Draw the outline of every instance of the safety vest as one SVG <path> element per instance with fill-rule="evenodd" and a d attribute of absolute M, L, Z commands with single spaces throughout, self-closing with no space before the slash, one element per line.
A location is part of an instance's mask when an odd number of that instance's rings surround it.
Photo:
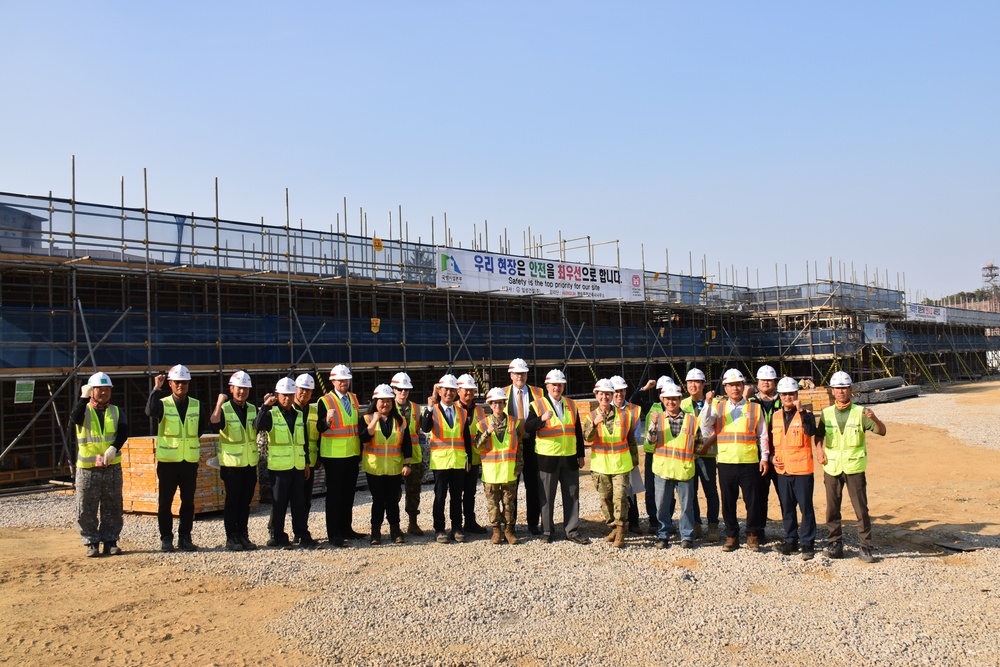
<path fill-rule="evenodd" d="M 318 462 L 319 445 L 318 420 L 318 402 L 314 402 L 304 408 L 295 403 L 295 406 L 303 413 L 305 420 L 305 431 L 307 438 L 308 446 L 308 462 L 310 467 L 316 467 Z"/>
<path fill-rule="evenodd" d="M 444 411 L 444 407 L 439 403 L 433 408 L 431 413 L 433 422 L 430 438 L 430 455 L 429 466 L 431 470 L 465 469 L 467 460 L 463 434 L 464 427 L 467 417 L 466 411 L 457 403 L 453 404 L 455 413 L 453 426 L 449 426 Z"/>
<path fill-rule="evenodd" d="M 783 409 L 774 412 L 772 423 L 773 428 L 772 441 L 774 451 L 773 458 L 773 466 L 777 474 L 800 475 L 812 475 L 814 471 L 812 451 L 812 437 L 807 435 L 803 429 L 801 411 L 797 410 L 788 425 L 787 432 L 785 430 L 785 417 L 786 413 Z"/>
<path fill-rule="evenodd" d="M 504 484 L 516 481 L 517 477 L 515 473 L 516 467 L 517 454 L 520 447 L 520 439 L 517 433 L 517 426 L 523 422 L 515 417 L 508 416 L 504 437 L 499 439 L 495 432 L 485 441 L 488 449 L 481 453 L 482 477 L 485 484 Z M 488 417 L 484 417 L 475 423 L 476 433 L 485 432 L 488 424 Z"/>
<path fill-rule="evenodd" d="M 272 427 L 268 439 L 268 469 L 274 471 L 295 470 L 304 470 L 306 465 L 305 438 L 305 426 L 301 411 L 296 407 L 292 406 L 296 413 L 296 418 L 294 424 L 294 434 L 289 428 L 285 416 L 276 404 L 271 407 Z"/>
<path fill-rule="evenodd" d="M 256 440 L 257 433 L 253 423 L 257 415 L 256 406 L 247 402 L 246 428 L 244 428 L 230 400 L 222 405 L 224 424 L 219 431 L 219 465 L 226 467 L 236 467 L 257 466 L 259 458 Z"/>
<path fill-rule="evenodd" d="M 326 407 L 326 416 L 329 423 L 328 429 L 321 434 L 320 456 L 324 458 L 347 458 L 360 455 L 361 447 L 360 439 L 358 435 L 359 413 L 359 406 L 357 398 L 353 393 L 347 393 L 351 406 L 351 415 L 348 416 L 340 398 L 333 391 L 320 398 Z"/>
<path fill-rule="evenodd" d="M 653 404 L 650 408 L 646 416 L 647 424 L 657 412 L 663 412 L 663 404 L 659 402 Z M 644 443 L 643 448 L 644 452 L 650 454 L 654 453 L 656 443 L 650 441 L 644 437 Z"/>
<path fill-rule="evenodd" d="M 822 419 L 825 430 L 824 448 L 828 461 L 823 467 L 825 472 L 833 477 L 842 474 L 857 474 L 865 471 L 867 462 L 866 439 L 863 422 L 863 408 L 853 403 L 849 408 L 849 414 L 843 433 L 839 429 L 836 404 L 825 408 L 822 413 Z"/>
<path fill-rule="evenodd" d="M 184 420 L 181 419 L 172 395 L 161 399 L 163 406 L 164 414 L 158 425 L 156 449 L 156 459 L 160 462 L 178 462 L 185 461 L 195 463 L 200 462 L 200 442 L 198 432 L 200 413 L 200 402 L 193 398 L 188 398 L 188 406 Z"/>
<path fill-rule="evenodd" d="M 680 406 L 681 410 L 687 413 L 694 415 L 696 419 L 696 447 L 702 436 L 700 432 L 701 421 L 699 412 L 696 411 L 693 398 L 689 396 L 682 399 Z M 698 457 L 709 458 L 715 458 L 718 453 L 718 449 L 717 444 L 713 443 L 704 454 L 697 454 Z"/>
<path fill-rule="evenodd" d="M 88 404 L 84 416 L 84 423 L 75 427 L 78 447 L 78 456 L 76 464 L 78 468 L 93 468 L 96 464 L 96 456 L 104 454 L 108 447 L 112 445 L 115 439 L 120 414 L 117 406 L 109 405 L 105 411 L 104 422 L 102 431 L 97 417 L 96 410 L 92 405 Z M 104 465 L 116 465 L 121 463 L 121 456 L 120 451 L 113 461 L 105 461 Z"/>
<path fill-rule="evenodd" d="M 552 411 L 552 416 L 535 434 L 535 448 L 536 454 L 548 456 L 575 456 L 577 451 L 576 426 L 578 415 L 576 403 L 571 399 L 563 397 L 564 402 L 562 420 L 560 419 L 547 396 L 533 402 L 536 413 L 539 417 L 547 410 Z"/>
<path fill-rule="evenodd" d="M 682 481 L 692 479 L 695 473 L 695 456 L 694 451 L 698 424 L 698 420 L 693 414 L 682 411 L 683 419 L 681 428 L 676 436 L 673 435 L 666 412 L 661 411 L 648 417 L 658 422 L 658 437 L 653 455 L 652 472 L 660 478 Z"/>
<path fill-rule="evenodd" d="M 411 463 L 415 465 L 422 462 L 422 450 L 419 439 L 418 418 L 417 420 L 418 409 L 417 405 L 412 401 L 408 401 L 410 413 L 408 423 L 408 427 L 411 439 L 412 451 Z"/>
<path fill-rule="evenodd" d="M 595 426 L 594 439 L 591 445 L 591 455 L 590 468 L 592 472 L 608 475 L 623 474 L 632 470 L 633 466 L 628 444 L 628 435 L 631 424 L 632 413 L 628 410 L 613 408 L 612 428 L 609 433 L 605 422 Z"/>
<path fill-rule="evenodd" d="M 756 433 L 757 425 L 762 417 L 761 407 L 758 403 L 746 401 L 739 419 L 734 420 L 731 412 L 726 409 L 729 403 L 727 399 L 714 400 L 713 411 L 716 415 L 716 428 L 718 455 L 718 462 L 728 464 L 755 463 L 759 461 L 758 437 Z"/>
<path fill-rule="evenodd" d="M 362 462 L 362 468 L 364 472 L 378 476 L 394 476 L 401 475 L 404 457 L 401 445 L 402 441 L 402 435 L 395 419 L 390 418 L 392 429 L 389 438 L 384 436 L 380 424 L 376 426 L 375 433 L 372 439 L 367 442 L 363 443 Z M 367 418 L 369 425 L 374 418 L 377 422 L 380 418 L 378 413 L 369 414 Z"/>
<path fill-rule="evenodd" d="M 536 402 L 543 400 L 545 396 L 544 391 L 540 388 L 528 385 L 525 385 L 529 393 L 529 399 L 527 405 L 530 409 L 530 405 Z M 509 385 L 506 389 L 507 401 L 508 409 L 511 405 L 511 402 L 514 389 L 514 385 Z M 519 420 L 524 421 L 527 419 L 528 414 L 514 414 Z M 508 414 L 513 414 L 509 409 L 508 410 Z M 514 401 L 515 405 L 518 401 Z"/>
<path fill-rule="evenodd" d="M 631 431 L 635 431 L 641 420 L 641 406 L 625 401 L 623 406 L 614 406 L 620 410 L 627 411 L 629 418 L 629 428 Z"/>
<path fill-rule="evenodd" d="M 754 402 L 760 405 L 762 413 L 765 423 L 769 429 L 772 427 L 773 416 L 779 412 L 783 411 L 783 406 L 780 399 L 776 396 L 771 406 L 770 410 L 766 410 L 756 395 L 749 398 L 747 402 Z"/>
<path fill-rule="evenodd" d="M 472 415 L 472 420 L 470 424 L 480 423 L 484 421 L 489 413 L 484 406 L 473 406 L 471 413 Z M 481 461 L 480 454 L 473 446 L 472 453 L 471 466 L 480 465 Z M 467 415 L 470 409 L 466 409 Z"/>

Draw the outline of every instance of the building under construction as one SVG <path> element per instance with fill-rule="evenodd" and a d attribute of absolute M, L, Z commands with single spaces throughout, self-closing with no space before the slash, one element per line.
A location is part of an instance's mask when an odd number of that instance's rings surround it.
<path fill-rule="evenodd" d="M 716 283 L 705 276 L 633 270 L 627 297 L 562 289 L 560 294 L 508 288 L 469 290 L 441 282 L 449 259 L 460 252 L 475 257 L 476 272 L 494 271 L 493 261 L 513 276 L 526 265 L 554 277 L 553 264 L 536 251 L 517 256 L 414 242 L 402 237 L 378 239 L 348 233 L 346 222 L 325 232 L 76 202 L 65 199 L 0 193 L 0 485 L 69 475 L 74 444 L 66 418 L 82 384 L 95 368 L 108 372 L 115 381 L 115 400 L 127 413 L 134 436 L 154 432 L 143 412 L 154 374 L 181 362 L 193 371 L 192 395 L 211 404 L 233 370 L 245 368 L 255 380 L 255 401 L 282 375 L 313 370 L 323 390 L 330 366 L 344 362 L 353 368 L 355 389 L 361 397 L 402 369 L 415 380 L 414 400 L 422 400 L 443 372 L 472 372 L 483 386 L 506 384 L 509 359 L 523 356 L 533 368 L 528 382 L 539 385 L 548 368 L 566 371 L 570 394 L 588 394 L 594 379 L 619 373 L 634 386 L 664 374 L 680 379 L 694 365 L 716 380 L 730 366 L 750 373 L 766 362 L 783 374 L 823 384 L 834 370 L 847 370 L 858 380 L 898 375 L 933 390 L 941 383 L 981 377 L 995 371 L 1000 328 L 1000 313 L 906 304 L 903 292 L 877 283 L 861 284 L 830 275 L 804 284 L 757 288 Z M 620 283 L 623 268 L 583 266 L 582 281 Z M 569 264 L 555 263 L 559 279 Z"/>

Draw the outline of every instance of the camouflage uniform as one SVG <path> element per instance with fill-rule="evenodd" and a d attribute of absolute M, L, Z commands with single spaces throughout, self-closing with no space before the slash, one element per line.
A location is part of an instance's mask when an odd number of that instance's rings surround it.
<path fill-rule="evenodd" d="M 504 484 L 484 484 L 486 502 L 490 524 L 495 527 L 513 526 L 515 522 L 517 497 L 517 481 Z"/>
<path fill-rule="evenodd" d="M 609 526 L 616 525 L 625 525 L 628 516 L 629 473 L 609 475 L 593 472 L 591 474 L 594 481 L 599 497 L 602 511 L 605 521 Z"/>
<path fill-rule="evenodd" d="M 416 517 L 419 513 L 419 505 L 423 479 L 425 472 L 425 462 L 411 464 L 411 470 L 410 475 L 404 477 L 405 495 L 404 507 L 405 513 L 411 517 Z M 420 447 L 419 443 L 413 443 L 413 447 Z"/>
<path fill-rule="evenodd" d="M 75 481 L 76 491 L 77 516 L 83 544 L 111 543 L 119 540 L 123 524 L 122 466 L 117 464 L 103 467 L 87 468 L 77 468 Z"/>

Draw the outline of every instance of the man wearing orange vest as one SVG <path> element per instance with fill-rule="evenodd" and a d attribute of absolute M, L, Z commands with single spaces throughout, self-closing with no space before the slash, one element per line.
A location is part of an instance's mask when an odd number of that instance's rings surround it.
<path fill-rule="evenodd" d="M 486 528 L 477 523 L 475 506 L 477 487 L 482 475 L 480 455 L 477 449 L 473 447 L 468 471 L 465 478 L 463 493 L 464 531 L 468 533 L 483 534 L 487 533 Z M 474 377 L 469 374 L 462 374 L 457 379 L 459 389 L 458 394 L 458 404 L 465 409 L 470 425 L 484 418 L 487 412 L 482 406 L 477 407 L 474 400 L 478 394 L 478 385 Z"/>
<path fill-rule="evenodd" d="M 777 391 L 780 398 L 781 409 L 773 413 L 771 429 L 773 455 L 772 462 L 776 476 L 785 535 L 784 540 L 776 549 L 787 556 L 801 547 L 802 560 L 811 560 L 814 556 L 814 546 L 816 534 L 816 523 L 813 502 L 814 483 L 813 438 L 816 432 L 813 413 L 803 409 L 798 398 L 798 384 L 793 378 L 785 377 L 777 383 Z M 802 513 L 801 525 L 797 520 L 796 506 Z"/>
<path fill-rule="evenodd" d="M 463 492 L 471 454 L 471 439 L 467 414 L 464 408 L 457 404 L 458 388 L 457 380 L 451 373 L 440 377 L 441 396 L 433 392 L 428 398 L 428 403 L 420 418 L 420 429 L 429 434 L 430 446 L 430 468 L 434 471 L 435 485 L 433 515 L 437 543 L 446 544 L 452 539 L 460 544 L 466 541 L 463 529 Z M 449 515 L 451 522 L 451 532 L 445 532 L 445 505 L 449 500 Z"/>
<path fill-rule="evenodd" d="M 521 479 L 524 484 L 526 500 L 526 521 L 530 535 L 539 535 L 543 532 L 539 526 L 540 518 L 541 491 L 537 457 L 535 451 L 535 435 L 526 432 L 522 444 L 524 461 Z M 505 413 L 525 424 L 531 403 L 542 400 L 544 393 L 543 389 L 526 384 L 529 368 L 524 359 L 516 358 L 509 363 L 508 370 L 511 384 L 504 389 L 508 400 Z M 516 523 L 517 517 L 517 505 L 514 509 L 512 528 Z"/>
<path fill-rule="evenodd" d="M 627 401 L 628 383 L 623 377 L 615 375 L 609 378 L 615 392 L 612 399 L 612 403 L 616 409 L 628 412 L 637 444 L 641 436 L 639 432 L 641 427 L 641 406 Z M 643 488 L 643 480 L 637 464 L 630 473 L 628 488 L 628 505 L 627 528 L 629 533 L 642 534 L 640 524 L 638 502 L 636 489 Z"/>
<path fill-rule="evenodd" d="M 359 403 L 355 394 L 350 392 L 352 374 L 347 366 L 340 364 L 333 367 L 329 377 L 334 389 L 322 397 L 317 404 L 317 427 L 320 437 L 320 456 L 326 475 L 326 526 L 329 540 L 332 546 L 343 547 L 346 539 L 360 539 L 366 536 L 353 530 L 352 524 L 354 499 L 357 486 L 361 451 L 360 431 L 368 427 L 359 414 Z"/>
<path fill-rule="evenodd" d="M 689 549 L 694 548 L 695 530 L 695 512 L 694 505 L 696 464 L 695 455 L 698 431 L 698 418 L 692 413 L 681 409 L 681 388 L 672 382 L 663 383 L 660 393 L 663 410 L 650 412 L 646 432 L 646 441 L 654 445 L 652 467 L 659 524 L 656 533 L 656 548 L 667 548 L 672 526 L 672 501 L 676 490 L 680 506 L 680 534 L 682 548 Z"/>
<path fill-rule="evenodd" d="M 509 398 L 503 388 L 495 387 L 488 392 L 486 400 L 490 411 L 489 415 L 481 414 L 472 421 L 470 434 L 475 440 L 475 447 L 480 453 L 483 472 L 484 490 L 491 525 L 493 529 L 491 544 L 500 544 L 504 538 L 511 546 L 520 543 L 513 531 L 517 497 L 517 480 L 523 465 L 523 451 L 521 445 L 524 435 L 523 422 L 514 417 L 509 417 L 504 411 Z"/>
<path fill-rule="evenodd" d="M 738 549 L 740 528 L 736 510 L 738 497 L 742 491 L 747 520 L 747 548 L 752 551 L 760 551 L 759 536 L 764 527 L 757 523 L 759 515 L 757 504 L 758 491 L 761 486 L 761 477 L 766 475 L 769 468 L 769 445 L 768 432 L 760 404 L 745 400 L 743 393 L 746 382 L 742 373 L 736 369 L 728 369 L 722 379 L 727 398 L 718 398 L 706 404 L 701 413 L 702 435 L 707 443 L 714 435 L 717 443 L 717 464 L 722 510 L 726 534 L 723 550 L 729 552 Z"/>

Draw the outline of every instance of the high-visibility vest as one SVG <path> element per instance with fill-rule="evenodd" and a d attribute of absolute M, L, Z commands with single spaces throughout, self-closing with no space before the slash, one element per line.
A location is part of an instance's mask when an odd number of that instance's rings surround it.
<path fill-rule="evenodd" d="M 629 427 L 630 431 L 634 432 L 641 421 L 641 406 L 625 401 L 623 406 L 615 406 L 617 409 L 627 411 L 629 419 Z"/>
<path fill-rule="evenodd" d="M 814 471 L 812 451 L 812 437 L 806 434 L 803 428 L 801 411 L 796 410 L 785 431 L 785 417 L 788 413 L 782 409 L 775 412 L 772 419 L 773 466 L 777 474 L 800 475 L 812 475 Z"/>
<path fill-rule="evenodd" d="M 718 399 L 714 401 L 713 411 L 716 415 L 716 429 L 718 453 L 717 458 L 719 463 L 733 464 L 744 463 L 755 463 L 759 461 L 759 453 L 758 438 L 756 433 L 757 425 L 762 418 L 761 405 L 746 400 L 739 419 L 734 420 L 731 411 L 727 411 L 728 399 Z"/>
<path fill-rule="evenodd" d="M 294 424 L 294 433 L 290 430 L 285 417 L 278 406 L 271 406 L 272 427 L 268 434 L 268 469 L 274 471 L 295 470 L 304 470 L 306 465 L 305 438 L 305 426 L 301 411 L 296 407 L 292 406 L 296 413 L 296 418 Z"/>
<path fill-rule="evenodd" d="M 563 415 L 561 421 L 547 396 L 532 403 L 539 418 L 547 410 L 552 411 L 552 416 L 535 434 L 535 448 L 536 454 L 548 456 L 573 456 L 577 453 L 576 425 L 578 417 L 578 410 L 574 400 L 563 397 Z"/>
<path fill-rule="evenodd" d="M 363 443 L 362 460 L 362 468 L 364 472 L 378 476 L 390 476 L 401 475 L 403 465 L 402 436 L 396 419 L 390 418 L 392 429 L 389 437 L 384 436 L 380 424 L 376 426 L 375 433 L 372 439 L 367 442 Z M 380 419 L 378 413 L 374 413 L 367 416 L 368 423 Z"/>
<path fill-rule="evenodd" d="M 257 466 L 259 457 L 256 440 L 257 433 L 253 423 L 257 415 L 257 409 L 253 404 L 247 403 L 246 428 L 244 428 L 230 400 L 222 405 L 224 422 L 219 431 L 219 465 L 226 467 L 236 467 Z"/>
<path fill-rule="evenodd" d="M 453 404 L 455 413 L 453 426 L 449 426 L 444 411 L 444 407 L 439 402 L 432 410 L 431 414 L 433 423 L 430 435 L 430 455 L 429 466 L 431 470 L 465 469 L 467 461 L 463 432 L 467 416 L 465 409 L 457 403 Z"/>
<path fill-rule="evenodd" d="M 522 421 L 514 417 L 508 416 L 504 437 L 500 439 L 495 432 L 485 441 L 488 447 L 486 451 L 481 453 L 482 477 L 485 484 L 503 484 L 516 481 L 517 477 L 515 473 L 516 467 L 517 454 L 521 444 L 517 431 L 518 426 Z M 488 425 L 488 417 L 484 416 L 473 424 L 477 434 L 485 431 Z"/>
<path fill-rule="evenodd" d="M 545 396 L 544 391 L 540 388 L 528 385 L 525 385 L 529 393 L 529 399 L 526 405 L 526 412 L 531 404 L 542 400 Z M 507 402 L 508 406 L 510 406 L 514 388 L 513 384 L 506 388 Z M 528 414 L 516 414 L 515 416 L 522 421 L 526 421 Z M 515 399 L 514 404 L 518 403 Z"/>
<path fill-rule="evenodd" d="M 646 418 L 647 423 L 648 425 L 650 419 L 658 412 L 663 412 L 663 404 L 658 402 L 653 404 L 650 408 Z M 656 443 L 651 441 L 644 437 L 644 443 L 643 448 L 644 452 L 650 454 L 654 453 Z"/>
<path fill-rule="evenodd" d="M 156 449 L 156 460 L 162 462 L 178 462 L 185 461 L 195 463 L 200 462 L 200 442 L 198 432 L 200 413 L 200 402 L 193 398 L 188 398 L 188 407 L 183 422 L 181 419 L 172 395 L 161 399 L 163 406 L 164 414 L 158 425 Z"/>
<path fill-rule="evenodd" d="M 105 412 L 102 432 L 95 408 L 88 403 L 84 415 L 84 423 L 75 427 L 78 449 L 78 456 L 76 464 L 77 468 L 93 468 L 96 464 L 96 457 L 103 454 L 114 443 L 120 416 L 118 406 L 108 405 Z M 113 461 L 105 461 L 104 465 L 114 465 L 122 463 L 120 451 Z"/>
<path fill-rule="evenodd" d="M 486 410 L 485 406 L 473 406 L 471 412 L 470 433 L 471 431 L 471 425 L 482 422 L 486 419 L 487 415 L 491 413 Z M 474 446 L 472 449 L 472 456 L 470 464 L 473 466 L 480 465 L 481 461 L 480 454 Z M 466 409 L 467 415 L 470 414 L 470 410 Z"/>
<path fill-rule="evenodd" d="M 656 420 L 658 427 L 658 437 L 653 455 L 652 470 L 654 474 L 662 478 L 680 481 L 687 481 L 695 476 L 695 456 L 694 451 L 698 424 L 698 420 L 693 414 L 682 411 L 683 419 L 681 428 L 676 436 L 673 435 L 666 412 L 662 411 L 650 415 L 647 419 Z"/>
<path fill-rule="evenodd" d="M 866 439 L 863 422 L 863 408 L 853 403 L 849 409 L 849 415 L 843 432 L 840 431 L 837 419 L 837 407 L 833 404 L 822 411 L 822 419 L 825 430 L 824 447 L 828 462 L 823 466 L 825 472 L 833 477 L 842 474 L 857 474 L 865 471 L 867 460 Z"/>
<path fill-rule="evenodd" d="M 769 430 L 772 426 L 773 416 L 779 412 L 783 411 L 783 407 L 780 398 L 776 397 L 771 406 L 771 410 L 766 410 L 756 395 L 749 398 L 747 402 L 754 402 L 760 405 L 763 417 Z"/>
<path fill-rule="evenodd" d="M 326 416 L 329 423 L 329 428 L 321 434 L 320 456 L 324 458 L 347 458 L 360 455 L 361 447 L 360 439 L 358 435 L 359 413 L 359 406 L 357 396 L 352 393 L 347 393 L 351 406 L 351 415 L 347 415 L 341 400 L 333 391 L 320 398 L 326 407 Z"/>
<path fill-rule="evenodd" d="M 408 401 L 410 413 L 408 423 L 408 427 L 411 439 L 412 451 L 411 463 L 415 465 L 422 462 L 422 450 L 419 439 L 419 431 L 417 415 L 418 415 L 418 406 L 412 401 Z"/>
<path fill-rule="evenodd" d="M 305 407 L 299 406 L 296 402 L 295 406 L 303 413 L 305 421 L 305 431 L 308 443 L 307 459 L 310 467 L 316 467 L 318 462 L 319 444 L 318 421 L 318 402 L 314 402 Z"/>
<path fill-rule="evenodd" d="M 613 407 L 614 413 L 611 423 L 612 427 L 609 433 L 605 422 L 595 426 L 594 439 L 591 445 L 591 455 L 590 468 L 592 472 L 608 475 L 623 474 L 632 470 L 633 466 L 628 444 L 628 435 L 631 425 L 632 412 Z"/>
<path fill-rule="evenodd" d="M 700 413 L 696 410 L 693 398 L 689 396 L 682 399 L 680 407 L 682 411 L 694 415 L 696 419 L 696 431 L 698 431 L 696 438 L 696 446 L 701 437 L 700 429 L 701 423 Z M 718 453 L 717 444 L 713 443 L 704 454 L 698 454 L 697 456 L 708 458 L 715 458 Z"/>

